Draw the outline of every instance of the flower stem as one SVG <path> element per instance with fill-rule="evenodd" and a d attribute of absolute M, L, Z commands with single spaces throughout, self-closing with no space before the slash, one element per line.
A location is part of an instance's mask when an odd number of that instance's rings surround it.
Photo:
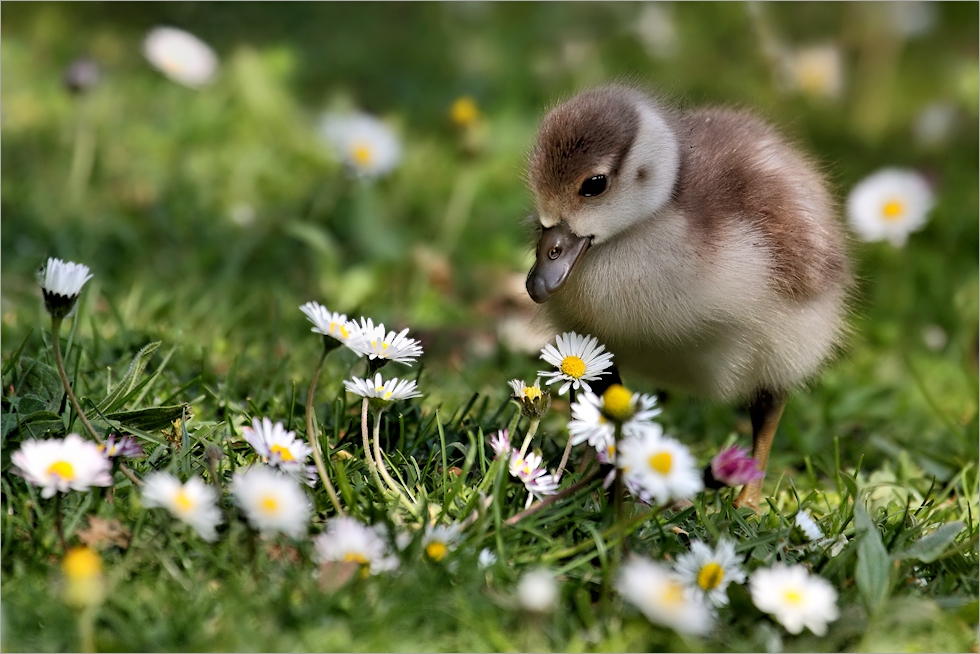
<path fill-rule="evenodd" d="M 371 475 L 382 494 L 384 493 L 385 487 L 378 473 L 377 467 L 372 453 L 368 429 L 368 414 L 369 400 L 365 397 L 362 401 L 362 405 L 361 418 L 362 422 L 361 427 L 365 458 L 367 462 Z"/>
<path fill-rule="evenodd" d="M 536 433 L 540 422 L 540 416 L 531 418 L 527 433 L 523 442 L 520 452 L 520 458 L 524 457 L 532 439 Z"/>
<path fill-rule="evenodd" d="M 307 436 L 311 446 L 313 457 L 319 476 L 338 515 L 344 516 L 345 514 L 335 490 L 329 478 L 320 449 L 319 441 L 316 437 L 313 424 L 313 401 L 317 384 L 328 350 L 324 349 L 318 362 L 309 390 L 306 407 L 307 431 Z"/>
<path fill-rule="evenodd" d="M 374 420 L 373 445 L 374 456 L 379 471 L 385 482 L 392 491 L 397 494 L 402 503 L 410 510 L 413 515 L 417 515 L 417 509 L 415 503 L 410 501 L 402 491 L 399 484 L 392 478 L 388 472 L 380 451 L 380 426 L 382 410 L 377 410 L 373 416 Z"/>
<path fill-rule="evenodd" d="M 53 349 L 57 368 L 66 392 L 78 417 L 88 432 L 100 445 L 104 445 L 104 441 L 97 433 L 84 412 L 73 391 L 69 382 L 60 349 L 60 333 L 62 318 L 52 317 L 52 329 Z M 143 482 L 125 465 L 120 464 L 120 469 L 135 486 L 142 486 Z"/>
<path fill-rule="evenodd" d="M 556 480 L 560 480 L 562 476 L 566 466 L 570 453 L 572 446 L 572 439 L 570 434 L 569 438 L 567 443 L 558 469 L 556 475 Z"/>
<path fill-rule="evenodd" d="M 55 514 L 56 530 L 62 549 L 66 554 L 68 550 L 66 543 L 62 521 L 61 493 L 56 491 L 55 496 Z"/>

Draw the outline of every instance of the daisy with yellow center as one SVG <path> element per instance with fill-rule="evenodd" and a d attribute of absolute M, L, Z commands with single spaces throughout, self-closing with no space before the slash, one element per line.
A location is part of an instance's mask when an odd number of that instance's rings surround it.
<path fill-rule="evenodd" d="M 376 528 L 369 527 L 350 517 L 338 517 L 328 520 L 326 531 L 314 538 L 314 561 L 320 564 L 336 561 L 347 562 L 355 562 L 361 565 L 364 574 L 374 574 L 395 569 L 399 564 L 398 557 L 393 555 L 382 537 L 382 532 Z"/>
<path fill-rule="evenodd" d="M 548 385 L 561 381 L 565 382 L 558 391 L 559 395 L 563 395 L 571 388 L 578 389 L 583 388 L 587 391 L 592 391 L 588 381 L 598 380 L 612 364 L 613 355 L 605 351 L 605 347 L 598 343 L 597 339 L 591 336 L 583 336 L 573 332 L 567 332 L 556 337 L 556 345 L 547 344 L 541 351 L 541 358 L 556 367 L 557 371 L 540 371 L 539 375 L 547 380 Z"/>
<path fill-rule="evenodd" d="M 736 556 L 734 544 L 722 538 L 715 549 L 701 541 L 692 541 L 690 552 L 681 555 L 676 559 L 675 569 L 680 579 L 688 586 L 703 594 L 708 602 L 717 607 L 727 605 L 729 601 L 726 590 L 730 583 L 743 583 L 746 577 L 739 565 L 740 557 Z"/>
<path fill-rule="evenodd" d="M 312 510 L 309 499 L 295 480 L 278 472 L 268 466 L 258 465 L 244 472 L 235 474 L 230 485 L 230 492 L 253 528 L 266 534 L 284 533 L 294 538 L 300 538 L 305 534 Z"/>
<path fill-rule="evenodd" d="M 365 379 L 354 377 L 350 380 L 345 380 L 344 384 L 347 391 L 365 398 L 385 404 L 423 396 L 417 389 L 417 384 L 415 380 L 401 380 L 394 378 L 384 381 L 379 371 L 373 379 Z"/>
<path fill-rule="evenodd" d="M 604 456 L 615 449 L 615 423 L 606 416 L 616 415 L 626 419 L 622 421 L 622 434 L 623 438 L 648 434 L 658 437 L 663 433 L 662 427 L 652 420 L 662 412 L 653 396 L 636 393 L 631 393 L 620 385 L 612 385 L 601 397 L 589 392 L 581 394 L 571 406 L 571 420 L 567 423 L 572 446 L 586 442 Z"/>
<path fill-rule="evenodd" d="M 840 97 L 843 87 L 843 69 L 841 53 L 838 47 L 832 43 L 808 47 L 785 53 L 782 61 L 787 85 L 809 96 L 833 99 Z"/>
<path fill-rule="evenodd" d="M 528 386 L 521 380 L 515 379 L 508 382 L 513 390 L 513 398 L 521 408 L 522 415 L 529 418 L 539 418 L 549 411 L 551 400 L 550 391 L 540 389 L 540 378 L 536 378 L 533 386 Z"/>
<path fill-rule="evenodd" d="M 160 507 L 166 509 L 174 517 L 189 525 L 206 541 L 213 541 L 217 539 L 216 526 L 222 522 L 222 515 L 217 505 L 218 495 L 214 488 L 207 484 L 201 478 L 193 477 L 183 484 L 173 475 L 163 472 L 154 472 L 146 476 L 141 492 L 141 501 L 146 508 Z"/>
<path fill-rule="evenodd" d="M 818 636 L 824 636 L 827 631 L 827 625 L 839 617 L 837 605 L 837 592 L 829 582 L 821 577 L 811 574 L 801 565 L 788 566 L 782 563 L 778 563 L 770 568 L 756 570 L 748 583 L 753 603 L 761 610 L 770 614 L 791 633 L 799 635 L 805 627 Z"/>
<path fill-rule="evenodd" d="M 858 183 L 850 193 L 847 203 L 848 220 L 853 230 L 865 241 L 887 240 L 898 248 L 904 245 L 910 233 L 918 230 L 925 224 L 935 201 L 930 186 L 920 174 L 911 170 L 888 168 L 877 172 Z"/>
<path fill-rule="evenodd" d="M 351 332 L 348 327 L 349 322 L 346 314 L 332 312 L 322 305 L 311 301 L 299 307 L 313 324 L 311 331 L 320 334 L 339 344 L 346 344 L 350 338 Z"/>
<path fill-rule="evenodd" d="M 364 113 L 352 114 L 328 114 L 323 117 L 320 128 L 321 134 L 330 144 L 343 162 L 359 177 L 378 177 L 390 173 L 398 164 L 401 158 L 401 145 L 395 133 L 386 123 L 371 115 Z"/>
<path fill-rule="evenodd" d="M 299 481 L 313 487 L 317 478 L 316 467 L 306 463 L 307 459 L 312 453 L 312 447 L 304 441 L 296 437 L 295 431 L 286 431 L 281 422 L 274 423 L 268 418 L 257 418 L 253 418 L 252 427 L 242 427 L 244 438 L 268 464 L 292 476 Z"/>
<path fill-rule="evenodd" d="M 110 461 L 95 443 L 85 440 L 77 434 L 70 434 L 63 439 L 31 440 L 24 441 L 18 451 L 14 452 L 11 458 L 15 471 L 32 484 L 41 488 L 41 497 L 50 498 L 58 492 L 66 493 L 70 490 L 84 491 L 93 486 L 110 486 L 112 482 Z"/>
<path fill-rule="evenodd" d="M 713 612 L 703 600 L 702 596 L 686 585 L 665 565 L 640 557 L 634 557 L 622 566 L 616 587 L 624 598 L 639 609 L 651 622 L 668 627 L 680 633 L 698 635 L 707 633 L 713 627 Z"/>
<path fill-rule="evenodd" d="M 421 542 L 426 558 L 437 562 L 441 561 L 451 552 L 455 550 L 461 539 L 461 526 L 457 524 L 450 525 L 427 526 Z"/>
<path fill-rule="evenodd" d="M 167 27 L 158 27 L 149 32 L 143 43 L 143 53 L 149 63 L 173 81 L 191 88 L 200 88 L 211 81 L 218 67 L 218 60 L 213 50 L 206 44 L 195 36 L 185 31 Z"/>
<path fill-rule="evenodd" d="M 694 459 L 686 447 L 675 440 L 650 433 L 624 438 L 620 443 L 617 464 L 623 471 L 627 479 L 640 487 L 658 503 L 663 504 L 675 499 L 689 499 L 703 489 L 702 475 L 695 465 Z"/>
<path fill-rule="evenodd" d="M 407 337 L 408 327 L 400 332 L 386 331 L 383 323 L 375 326 L 371 320 L 362 317 L 360 324 L 352 321 L 348 326 L 351 336 L 346 343 L 348 347 L 360 356 L 367 356 L 369 360 L 376 361 L 382 365 L 387 361 L 393 361 L 411 366 L 422 353 L 422 347 L 418 341 Z"/>

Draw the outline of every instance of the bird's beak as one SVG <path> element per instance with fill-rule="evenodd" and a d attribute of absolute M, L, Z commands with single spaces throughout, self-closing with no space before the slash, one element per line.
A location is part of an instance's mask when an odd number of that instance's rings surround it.
<path fill-rule="evenodd" d="M 544 229 L 537 244 L 536 261 L 527 278 L 526 287 L 531 298 L 537 303 L 543 303 L 564 284 L 591 243 L 590 237 L 579 236 L 573 233 L 567 222 L 562 221 L 552 227 Z"/>

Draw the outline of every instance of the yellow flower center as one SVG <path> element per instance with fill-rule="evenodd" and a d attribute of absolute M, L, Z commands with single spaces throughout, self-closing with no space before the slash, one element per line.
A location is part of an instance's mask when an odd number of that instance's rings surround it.
<path fill-rule="evenodd" d="M 425 549 L 427 556 L 434 561 L 439 561 L 443 559 L 448 552 L 448 547 L 442 542 L 435 541 L 428 544 Z"/>
<path fill-rule="evenodd" d="M 649 457 L 649 464 L 652 469 L 663 475 L 669 474 L 672 464 L 672 455 L 668 452 L 660 452 Z"/>
<path fill-rule="evenodd" d="M 609 417 L 620 422 L 624 422 L 633 416 L 634 410 L 633 393 L 620 384 L 612 384 L 603 394 L 603 410 Z"/>
<path fill-rule="evenodd" d="M 346 562 L 355 562 L 359 564 L 364 565 L 368 563 L 367 559 L 361 554 L 356 552 L 350 552 L 345 555 L 344 560 Z"/>
<path fill-rule="evenodd" d="M 562 373 L 563 373 L 577 379 L 582 377 L 586 371 L 585 363 L 578 356 L 568 356 L 563 359 L 560 368 Z"/>
<path fill-rule="evenodd" d="M 701 568 L 697 578 L 697 582 L 700 587 L 705 590 L 711 590 L 719 586 L 724 577 L 724 570 L 719 564 L 712 562 Z"/>
<path fill-rule="evenodd" d="M 786 589 L 783 594 L 783 598 L 786 603 L 797 606 L 802 603 L 803 597 L 802 593 L 796 589 Z"/>
<path fill-rule="evenodd" d="M 524 391 L 524 395 L 528 400 L 533 401 L 542 398 L 542 392 L 540 388 L 534 387 L 525 387 Z"/>
<path fill-rule="evenodd" d="M 374 154 L 371 148 L 367 143 L 359 142 L 353 145 L 351 149 L 351 157 L 354 163 L 359 167 L 366 167 L 370 165 L 374 158 Z"/>
<path fill-rule="evenodd" d="M 680 584 L 673 582 L 668 582 L 661 595 L 661 601 L 666 605 L 670 606 L 680 604 L 683 600 L 683 588 Z"/>
<path fill-rule="evenodd" d="M 475 102 L 471 97 L 464 96 L 455 100 L 451 106 L 450 111 L 451 120 L 456 124 L 460 126 L 465 127 L 475 122 L 479 116 L 479 110 Z"/>
<path fill-rule="evenodd" d="M 345 339 L 349 337 L 349 333 L 345 326 L 335 322 L 331 322 L 329 330 L 331 334 L 338 333 L 341 337 Z"/>
<path fill-rule="evenodd" d="M 271 448 L 271 454 L 279 454 L 281 460 L 288 462 L 295 461 L 295 457 L 292 455 L 288 449 L 279 445 L 273 445 Z"/>
<path fill-rule="evenodd" d="M 905 206 L 903 202 L 897 199 L 893 199 L 885 203 L 882 209 L 883 216 L 886 221 L 895 221 L 900 219 L 905 213 Z"/>
<path fill-rule="evenodd" d="M 73 581 L 77 581 L 95 578 L 101 573 L 102 565 L 101 559 L 95 551 L 88 547 L 73 547 L 66 554 L 62 565 L 63 571 L 66 577 Z"/>
<path fill-rule="evenodd" d="M 267 495 L 259 502 L 260 509 L 265 513 L 270 515 L 276 513 L 279 507 L 279 502 L 275 497 Z"/>
<path fill-rule="evenodd" d="M 52 464 L 47 470 L 47 474 L 57 476 L 64 480 L 73 480 L 75 476 L 73 468 L 71 464 L 65 461 L 59 461 Z"/>
<path fill-rule="evenodd" d="M 190 511 L 193 508 L 194 504 L 184 489 L 182 489 L 175 495 L 174 502 L 179 511 L 184 512 Z"/>

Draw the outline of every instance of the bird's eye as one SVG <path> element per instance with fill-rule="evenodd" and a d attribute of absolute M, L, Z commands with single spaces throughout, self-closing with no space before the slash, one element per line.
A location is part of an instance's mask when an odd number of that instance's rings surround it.
<path fill-rule="evenodd" d="M 585 180 L 582 184 L 579 190 L 579 195 L 586 197 L 591 197 L 602 194 L 606 189 L 607 183 L 607 179 L 605 175 L 596 175 Z"/>
<path fill-rule="evenodd" d="M 560 256 L 561 252 L 561 248 L 559 246 L 555 246 L 548 252 L 548 257 L 552 260 L 556 260 Z"/>

